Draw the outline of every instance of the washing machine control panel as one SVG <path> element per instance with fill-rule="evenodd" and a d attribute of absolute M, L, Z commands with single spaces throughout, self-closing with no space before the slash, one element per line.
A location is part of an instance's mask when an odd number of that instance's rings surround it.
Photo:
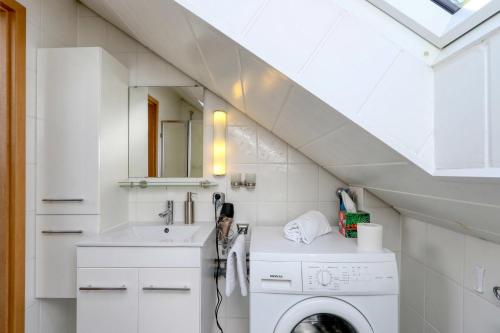
<path fill-rule="evenodd" d="M 397 266 L 395 262 L 357 263 L 322 263 L 302 262 L 303 291 L 308 292 L 332 294 L 350 294 L 354 295 L 359 294 L 367 295 L 372 294 L 395 294 L 399 293 L 399 286 Z"/>

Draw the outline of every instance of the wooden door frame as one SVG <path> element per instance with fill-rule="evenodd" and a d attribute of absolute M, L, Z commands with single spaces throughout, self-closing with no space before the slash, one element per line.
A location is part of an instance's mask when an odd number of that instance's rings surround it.
<path fill-rule="evenodd" d="M 14 0 L 0 0 L 0 6 L 2 18 L 6 23 L 5 28 L 7 32 L 0 40 L 0 50 L 3 48 L 5 57 L 0 57 L 0 123 L 0 332 L 19 333 L 24 333 L 24 316 L 25 306 L 24 301 L 25 263 L 25 118 L 26 34 L 26 11 L 24 7 Z"/>
<path fill-rule="evenodd" d="M 158 100 L 148 94 L 148 177 L 159 177 L 158 166 L 158 130 L 159 108 L 159 104 Z M 150 105 L 154 105 L 154 111 L 150 110 Z"/>

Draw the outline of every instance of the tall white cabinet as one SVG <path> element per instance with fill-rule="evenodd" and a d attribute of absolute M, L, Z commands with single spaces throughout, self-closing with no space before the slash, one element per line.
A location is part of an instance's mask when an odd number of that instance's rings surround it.
<path fill-rule="evenodd" d="M 37 153 L 36 196 L 36 296 L 42 298 L 74 298 L 76 294 L 76 250 L 74 244 L 85 236 L 96 234 L 101 230 L 127 221 L 128 209 L 127 190 L 117 186 L 117 182 L 128 177 L 128 70 L 102 48 L 55 48 L 38 50 L 37 81 Z"/>

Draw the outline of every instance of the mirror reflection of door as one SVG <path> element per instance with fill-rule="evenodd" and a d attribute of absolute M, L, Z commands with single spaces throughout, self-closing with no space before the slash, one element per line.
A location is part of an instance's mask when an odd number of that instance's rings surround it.
<path fill-rule="evenodd" d="M 130 87 L 129 92 L 129 177 L 151 177 L 174 178 L 203 177 L 203 88 L 198 86 L 172 87 L 153 87 Z"/>
<path fill-rule="evenodd" d="M 158 177 L 157 171 L 158 159 L 157 160 L 158 152 L 158 137 L 157 133 L 158 125 L 158 118 L 159 102 L 155 98 L 148 94 L 148 177 Z"/>

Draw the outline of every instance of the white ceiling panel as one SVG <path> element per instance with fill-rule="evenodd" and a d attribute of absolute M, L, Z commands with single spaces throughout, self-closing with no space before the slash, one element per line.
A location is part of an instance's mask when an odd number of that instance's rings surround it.
<path fill-rule="evenodd" d="M 458 222 L 467 227 L 482 230 L 486 230 L 500 235 L 500 206 L 485 205 L 468 203 L 450 200 L 444 200 L 432 197 L 419 196 L 407 193 L 399 192 L 394 192 L 375 190 L 371 190 L 375 195 L 396 207 L 400 207 L 405 209 L 424 214 L 440 219 Z"/>
<path fill-rule="evenodd" d="M 315 0 L 313 7 L 310 0 L 302 0 L 286 2 L 279 0 L 271 0 L 266 5 L 256 20 L 249 29 L 244 38 L 245 46 L 252 50 L 256 55 L 265 54 L 268 62 L 284 73 L 290 73 L 297 74 L 331 28 L 345 11 L 331 0 Z M 283 54 L 292 54 L 295 56 L 283 58 Z"/>
<path fill-rule="evenodd" d="M 233 31 L 237 34 L 242 34 L 260 10 L 267 0 L 248 0 L 235 2 L 234 0 L 222 0 L 210 1 L 206 0 L 202 1 L 184 0 L 179 0 L 178 3 L 189 8 L 195 8 L 198 13 L 206 17 L 210 17 L 212 21 L 222 23 L 220 29 L 231 31 Z"/>
<path fill-rule="evenodd" d="M 238 49 L 234 42 L 230 40 L 219 32 L 216 31 L 198 18 L 190 14 L 187 17 L 193 29 L 202 53 L 217 89 L 217 93 L 227 96 L 230 103 L 239 109 L 244 111 L 243 89 L 241 83 L 241 74 Z"/>
<path fill-rule="evenodd" d="M 172 1 L 156 0 L 149 0 L 146 2 L 141 2 L 133 0 L 128 0 L 130 6 L 137 13 L 142 11 L 147 18 L 148 24 L 142 23 L 143 26 L 147 26 L 148 33 L 152 36 L 154 45 L 159 46 L 158 49 L 154 49 L 158 54 L 170 57 L 171 61 L 177 65 L 183 70 L 201 82 L 206 85 L 211 85 L 211 79 L 198 49 L 197 41 L 182 9 Z"/>
<path fill-rule="evenodd" d="M 312 58 L 299 77 L 299 83 L 307 88 L 316 95 L 338 110 L 342 110 L 343 114 L 353 114 L 358 111 L 397 56 L 400 51 L 398 47 L 382 37 L 368 30 L 351 15 L 346 15 L 340 19 L 338 24 L 327 38 L 324 44 Z M 329 84 L 324 84 L 327 79 Z"/>
<path fill-rule="evenodd" d="M 371 128 L 383 129 L 385 135 L 393 138 L 395 142 L 405 146 L 415 153 L 419 152 L 433 130 L 433 86 L 429 84 L 433 77 L 432 69 L 408 53 L 402 52 L 380 82 L 359 113 L 359 117 L 362 123 Z"/>
<path fill-rule="evenodd" d="M 369 188 L 412 193 L 456 200 L 472 203 L 480 203 L 500 206 L 500 184 L 498 181 L 485 179 L 481 180 L 467 181 L 442 177 L 434 177 L 429 175 L 414 165 L 409 163 L 405 164 L 393 164 L 343 167 L 341 166 L 328 168 L 331 172 L 350 184 Z"/>
<path fill-rule="evenodd" d="M 292 82 L 279 72 L 255 57 L 247 51 L 240 49 L 240 54 L 242 73 L 243 89 L 245 97 L 246 113 L 252 118 L 259 122 L 268 129 L 272 129 L 279 115 L 279 113 L 292 86 Z"/>
<path fill-rule="evenodd" d="M 352 165 L 401 162 L 405 160 L 402 157 L 377 139 L 353 123 L 349 123 L 330 133 L 299 149 L 313 160 L 320 163 L 320 165 L 327 167 L 339 165 Z"/>
<path fill-rule="evenodd" d="M 304 89 L 296 85 L 292 89 L 275 125 L 273 132 L 296 147 L 301 147 L 326 134 L 346 124 L 348 120 L 329 106 Z"/>

